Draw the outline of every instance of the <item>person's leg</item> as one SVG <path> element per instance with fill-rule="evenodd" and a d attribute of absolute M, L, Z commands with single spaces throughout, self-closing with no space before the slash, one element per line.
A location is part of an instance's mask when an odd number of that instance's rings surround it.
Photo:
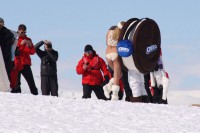
<path fill-rule="evenodd" d="M 57 75 L 52 76 L 50 77 L 50 81 L 51 95 L 54 96 L 58 96 L 58 88 Z"/>
<path fill-rule="evenodd" d="M 6 62 L 5 60 L 5 65 L 7 74 L 10 81 L 10 75 L 12 67 L 12 61 L 11 60 L 7 60 Z"/>
<path fill-rule="evenodd" d="M 23 71 L 23 70 L 19 72 L 18 71 L 16 82 L 16 87 L 13 89 L 12 89 L 11 93 L 21 93 L 21 75 Z"/>
<path fill-rule="evenodd" d="M 38 91 L 36 87 L 32 72 L 31 67 L 29 65 L 25 65 L 24 68 L 22 75 L 23 75 L 27 82 L 29 86 L 30 90 L 33 95 L 38 95 Z"/>
<path fill-rule="evenodd" d="M 123 95 L 124 95 L 122 91 L 119 91 L 118 94 L 119 99 L 117 100 L 122 100 L 123 99 Z M 110 98 L 106 99 L 108 100 L 111 100 L 112 92 L 110 92 Z M 125 100 L 126 100 L 126 99 L 125 98 Z"/>
<path fill-rule="evenodd" d="M 143 102 L 142 99 L 141 80 L 142 74 L 140 72 L 132 70 L 129 70 L 128 72 L 129 84 L 132 91 L 133 97 L 130 97 L 130 101 L 133 102 Z M 143 83 L 144 85 L 144 82 Z"/>
<path fill-rule="evenodd" d="M 91 86 L 93 87 L 92 91 L 93 90 L 98 99 L 108 100 L 107 99 L 106 97 L 105 97 L 103 89 L 101 85 L 97 85 L 95 86 Z"/>
<path fill-rule="evenodd" d="M 49 81 L 50 83 L 49 78 L 48 76 L 41 76 L 41 87 L 42 95 L 50 95 L 50 84 Z"/>
<path fill-rule="evenodd" d="M 118 94 L 119 100 L 122 100 L 123 96 L 123 92 L 121 91 L 119 91 Z"/>
<path fill-rule="evenodd" d="M 122 71 L 123 75 L 122 76 L 122 80 L 124 87 L 124 91 L 125 89 L 126 96 L 125 100 L 128 101 L 130 101 L 130 97 L 133 97 L 132 91 L 129 85 L 128 80 L 128 72 L 124 71 Z"/>
<path fill-rule="evenodd" d="M 82 98 L 91 98 L 91 96 L 92 90 L 90 85 L 84 84 L 83 87 L 83 94 Z"/>
<path fill-rule="evenodd" d="M 162 96 L 160 96 L 161 93 L 158 87 L 157 88 L 157 84 L 154 88 L 154 94 L 153 99 L 153 103 L 159 103 L 160 98 L 162 98 Z"/>
<path fill-rule="evenodd" d="M 149 73 L 145 75 L 144 74 L 144 79 L 145 87 L 147 94 L 149 98 L 150 103 L 153 103 L 153 100 L 151 92 L 149 87 L 151 86 L 149 85 L 150 79 L 150 73 Z"/>
<path fill-rule="evenodd" d="M 161 104 L 168 104 L 167 97 L 166 100 L 164 100 L 162 99 L 163 91 L 163 87 L 159 87 L 159 99 L 158 103 Z"/>

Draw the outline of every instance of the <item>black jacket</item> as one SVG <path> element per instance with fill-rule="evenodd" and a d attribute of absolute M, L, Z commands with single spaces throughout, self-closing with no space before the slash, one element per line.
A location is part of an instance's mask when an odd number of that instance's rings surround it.
<path fill-rule="evenodd" d="M 58 52 L 52 49 L 51 51 L 46 51 L 46 50 L 44 51 L 40 50 L 40 48 L 44 43 L 45 42 L 41 41 L 35 45 L 36 54 L 40 57 L 41 61 L 41 76 L 46 76 L 57 75 L 57 67 L 56 63 L 58 59 Z"/>
<path fill-rule="evenodd" d="M 8 76 L 10 76 L 10 72 L 12 67 L 11 54 L 11 46 L 13 45 L 14 41 L 14 36 L 12 32 L 10 30 L 3 26 L 0 30 L 0 45 L 2 52 L 3 57 L 6 69 Z"/>

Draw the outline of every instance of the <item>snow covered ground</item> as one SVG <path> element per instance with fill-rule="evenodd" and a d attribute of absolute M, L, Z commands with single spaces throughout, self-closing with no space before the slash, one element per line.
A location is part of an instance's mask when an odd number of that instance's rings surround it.
<path fill-rule="evenodd" d="M 109 101 L 97 100 L 94 95 L 92 99 L 81 99 L 82 91 L 76 91 L 62 90 L 59 91 L 60 97 L 43 96 L 41 95 L 35 96 L 25 92 L 22 94 L 0 93 L 0 133 L 16 132 L 47 133 L 51 132 L 68 133 L 131 133 L 135 132 L 139 133 L 148 132 L 156 133 L 183 132 L 193 132 L 200 133 L 200 107 L 189 106 L 190 104 L 188 101 L 192 100 L 193 103 L 200 103 L 199 91 L 194 91 L 192 96 L 187 95 L 191 90 L 180 95 L 180 91 L 170 91 L 168 99 L 170 104 L 168 105 L 149 104 L 139 103 L 131 103 L 123 101 Z M 195 93 L 197 97 L 193 97 Z M 185 101 L 181 100 L 185 99 Z"/>

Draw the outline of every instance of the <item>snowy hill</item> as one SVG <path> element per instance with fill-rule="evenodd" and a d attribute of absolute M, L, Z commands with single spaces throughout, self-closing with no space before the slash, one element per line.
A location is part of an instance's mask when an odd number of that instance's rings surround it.
<path fill-rule="evenodd" d="M 30 94 L 22 94 L 0 93 L 0 102 L 1 100 L 0 109 L 0 133 L 15 132 L 29 132 L 33 133 L 38 132 L 43 132 L 47 133 L 51 132 L 72 133 L 128 133 L 138 132 L 140 133 L 147 132 L 157 133 L 163 132 L 167 133 L 172 132 L 200 132 L 200 107 L 196 107 L 183 105 L 160 105 L 156 104 L 132 103 L 127 102 L 123 101 L 108 101 L 98 100 L 94 98 L 90 99 L 81 99 L 79 94 L 70 92 L 69 93 L 65 92 L 65 96 L 57 97 L 45 96 L 37 95 L 39 96 L 34 96 Z"/>

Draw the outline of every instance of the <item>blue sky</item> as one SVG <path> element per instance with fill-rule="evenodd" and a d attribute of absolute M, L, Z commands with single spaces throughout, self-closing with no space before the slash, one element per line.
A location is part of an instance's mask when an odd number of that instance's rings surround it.
<path fill-rule="evenodd" d="M 199 55 L 200 43 L 200 1 L 196 0 L 183 2 L 182 0 L 171 0 L 165 1 L 155 0 L 151 1 L 139 0 L 126 0 L 122 1 L 110 0 L 103 0 L 99 1 L 89 0 L 85 1 L 77 0 L 61 0 L 57 1 L 53 0 L 36 0 L 32 1 L 22 0 L 15 1 L 10 0 L 2 1 L 1 0 L 0 17 L 4 18 L 6 27 L 13 30 L 17 30 L 18 25 L 22 23 L 27 26 L 27 35 L 32 39 L 33 44 L 46 39 L 52 41 L 54 48 L 59 52 L 58 73 L 59 86 L 68 89 L 81 89 L 81 76 L 77 75 L 75 69 L 79 59 L 82 58 L 84 46 L 88 43 L 92 45 L 99 55 L 105 59 L 105 47 L 106 49 L 105 39 L 106 33 L 109 27 L 116 24 L 123 19 L 125 21 L 134 17 L 139 18 L 143 18 L 147 17 L 155 20 L 159 26 L 161 33 L 161 40 L 162 44 L 164 65 L 169 74 L 171 80 L 170 89 L 200 89 L 200 64 L 199 60 L 200 54 Z M 35 77 L 39 77 L 40 65 L 40 59 L 35 55 L 32 57 L 33 69 Z"/>

